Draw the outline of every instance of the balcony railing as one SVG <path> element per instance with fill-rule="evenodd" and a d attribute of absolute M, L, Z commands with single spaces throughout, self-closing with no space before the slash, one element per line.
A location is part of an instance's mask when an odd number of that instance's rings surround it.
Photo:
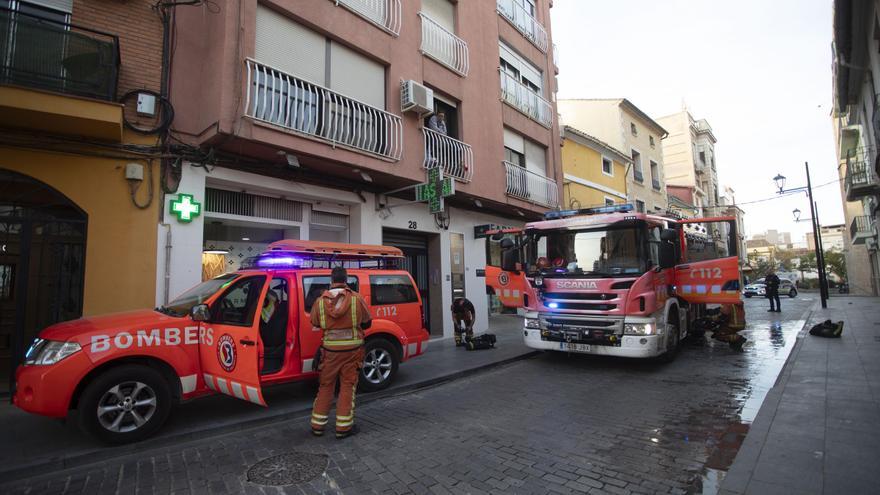
<path fill-rule="evenodd" d="M 453 177 L 464 182 L 469 182 L 473 175 L 473 152 L 471 146 L 461 141 L 427 128 L 423 128 L 425 148 L 424 155 L 424 168 L 431 169 L 438 167 L 442 167 L 444 175 Z"/>
<path fill-rule="evenodd" d="M 854 201 L 863 197 L 876 194 L 880 194 L 880 183 L 876 174 L 871 165 L 874 152 L 872 148 L 859 148 L 849 153 L 847 158 L 846 169 L 845 187 L 846 197 L 847 201 Z"/>
<path fill-rule="evenodd" d="M 864 244 L 866 239 L 874 237 L 874 229 L 871 223 L 871 217 L 867 215 L 859 215 L 861 216 L 854 217 L 849 227 L 849 235 L 853 244 Z"/>
<path fill-rule="evenodd" d="M 552 126 L 553 109 L 550 103 L 536 93 L 530 88 L 522 83 L 515 77 L 499 69 L 501 86 L 502 98 L 505 102 L 526 115 L 533 120 L 548 128 Z"/>
<path fill-rule="evenodd" d="M 469 69 L 468 44 L 446 29 L 423 12 L 418 13 L 422 20 L 422 35 L 420 51 L 427 56 L 444 65 L 455 72 L 463 76 L 467 76 Z"/>
<path fill-rule="evenodd" d="M 112 101 L 116 99 L 117 82 L 120 57 L 117 36 L 23 13 L 0 8 L 0 83 Z"/>
<path fill-rule="evenodd" d="M 302 134 L 335 145 L 339 145 L 394 160 L 400 160 L 402 153 L 402 122 L 400 117 L 265 65 L 249 58 L 246 62 L 248 87 L 246 98 L 245 115 L 256 120 L 276 125 L 298 134 Z"/>
<path fill-rule="evenodd" d="M 548 48 L 548 37 L 546 32 L 542 25 L 528 12 L 518 3 L 513 0 L 497 0 L 497 11 L 524 35 L 528 40 L 544 53 L 546 53 Z"/>
<path fill-rule="evenodd" d="M 380 28 L 393 35 L 398 36 L 400 32 L 402 14 L 401 11 L 401 0 L 331 0 L 336 4 L 344 7 L 359 15 Z"/>
<path fill-rule="evenodd" d="M 529 171 L 525 168 L 506 161 L 503 161 L 506 171 L 506 191 L 508 195 L 514 197 L 550 208 L 556 208 L 558 205 L 558 192 L 557 183 L 552 179 L 542 175 Z"/>

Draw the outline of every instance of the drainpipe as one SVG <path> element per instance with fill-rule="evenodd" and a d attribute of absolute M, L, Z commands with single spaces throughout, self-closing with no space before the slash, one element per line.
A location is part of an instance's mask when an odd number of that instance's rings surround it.
<path fill-rule="evenodd" d="M 169 301 L 171 270 L 172 237 L 172 233 L 171 224 L 162 224 L 166 230 L 164 272 L 164 282 L 163 305 L 167 305 Z"/>

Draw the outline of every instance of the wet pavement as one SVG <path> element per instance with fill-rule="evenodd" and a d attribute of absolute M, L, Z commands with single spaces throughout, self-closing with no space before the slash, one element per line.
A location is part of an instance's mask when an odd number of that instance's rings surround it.
<path fill-rule="evenodd" d="M 748 328 L 741 333 L 749 339 L 740 352 L 706 336 L 689 340 L 672 364 L 550 353 L 421 390 L 359 405 L 357 414 L 362 433 L 344 441 L 309 436 L 306 416 L 215 437 L 143 450 L 102 463 L 15 482 L 0 489 L 10 493 L 115 493 L 367 493 L 716 493 L 768 391 L 776 381 L 814 300 L 808 296 L 784 301 L 784 313 L 766 313 L 766 300 L 746 301 Z M 251 483 L 245 473 L 260 460 L 292 452 L 329 455 L 329 463 L 324 475 L 309 482 L 280 488 Z"/>

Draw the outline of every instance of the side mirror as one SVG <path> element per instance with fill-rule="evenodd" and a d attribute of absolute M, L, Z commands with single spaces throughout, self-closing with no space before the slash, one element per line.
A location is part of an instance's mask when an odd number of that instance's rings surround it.
<path fill-rule="evenodd" d="M 208 321 L 210 318 L 210 310 L 208 304 L 199 304 L 192 307 L 191 312 L 191 317 L 193 321 Z"/>
<path fill-rule="evenodd" d="M 676 256 L 676 250 L 673 244 L 666 242 L 661 242 L 659 248 L 659 265 L 661 269 L 671 268 L 675 267 L 677 263 Z"/>
<path fill-rule="evenodd" d="M 662 241 L 666 241 L 673 242 L 678 241 L 679 237 L 678 231 L 674 229 L 663 229 L 661 232 L 660 237 Z"/>
<path fill-rule="evenodd" d="M 502 252 L 501 257 L 501 270 L 515 272 L 519 270 L 519 263 L 520 265 L 519 255 L 518 251 L 514 250 L 507 250 Z"/>

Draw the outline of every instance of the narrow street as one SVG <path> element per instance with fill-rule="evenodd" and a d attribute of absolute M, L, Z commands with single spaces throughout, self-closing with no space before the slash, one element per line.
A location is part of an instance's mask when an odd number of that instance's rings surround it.
<path fill-rule="evenodd" d="M 783 300 L 783 314 L 766 313 L 766 299 L 747 299 L 748 328 L 742 334 L 749 339 L 741 352 L 707 338 L 690 339 L 672 364 L 548 353 L 441 385 L 364 404 L 356 411 L 362 433 L 345 441 L 311 437 L 305 417 L 168 447 L 146 450 L 105 462 L 17 481 L 0 488 L 5 493 L 396 493 L 715 493 L 768 389 L 773 385 L 817 296 L 811 293 Z M 313 454 L 319 476 L 307 482 L 278 487 L 252 483 L 258 473 L 249 469 L 259 461 L 290 452 Z"/>

